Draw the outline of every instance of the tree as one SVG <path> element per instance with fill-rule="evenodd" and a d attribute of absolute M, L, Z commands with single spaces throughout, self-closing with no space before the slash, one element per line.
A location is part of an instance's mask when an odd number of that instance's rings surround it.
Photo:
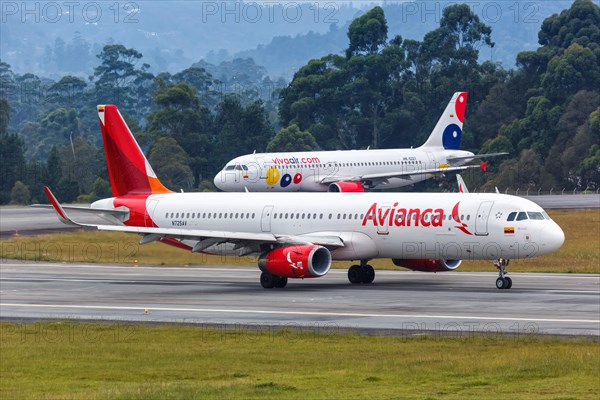
<path fill-rule="evenodd" d="M 313 136 L 308 131 L 301 131 L 296 124 L 293 124 L 281 130 L 269 143 L 266 150 L 268 152 L 290 152 L 313 151 L 318 148 L 317 144 Z"/>
<path fill-rule="evenodd" d="M 587 46 L 591 43 L 600 44 L 600 8 L 590 0 L 575 0 L 569 9 L 563 11 L 559 14 L 555 14 L 544 20 L 538 35 L 540 45 L 554 47 L 567 48 L 576 42 L 582 46 Z"/>
<path fill-rule="evenodd" d="M 216 148 L 221 149 L 219 153 L 214 155 L 212 165 L 219 168 L 232 158 L 255 151 L 264 151 L 267 143 L 273 137 L 273 130 L 267 118 L 262 101 L 257 101 L 246 107 L 242 105 L 239 96 L 229 95 L 217 106 L 217 113 L 215 117 L 215 141 Z M 211 171 L 212 176 L 217 171 Z"/>
<path fill-rule="evenodd" d="M 52 146 L 50 153 L 46 162 L 45 176 L 46 185 L 50 187 L 56 187 L 61 179 L 62 177 L 62 170 L 61 161 L 60 157 L 59 152 L 56 146 Z"/>
<path fill-rule="evenodd" d="M 49 103 L 53 103 L 63 107 L 72 108 L 77 108 L 81 107 L 83 103 L 84 92 L 88 86 L 85 81 L 75 76 L 68 75 L 63 77 L 57 82 L 50 86 L 45 100 Z"/>
<path fill-rule="evenodd" d="M 6 136 L 8 133 L 8 128 L 10 117 L 10 106 L 7 100 L 0 98 L 0 136 Z"/>
<path fill-rule="evenodd" d="M 600 87 L 600 61 L 591 49 L 583 47 L 576 43 L 574 43 L 567 48 L 563 54 L 556 56 L 549 61 L 547 71 L 541 77 L 542 86 L 548 95 L 548 97 L 559 101 L 575 93 L 580 90 L 587 89 L 593 90 Z"/>
<path fill-rule="evenodd" d="M 26 168 L 23 149 L 23 141 L 17 135 L 11 134 L 6 135 L 0 135 L 0 204 L 5 204 L 9 202 L 11 190 L 17 180 L 24 180 Z"/>
<path fill-rule="evenodd" d="M 189 166 L 189 157 L 183 148 L 179 145 L 175 139 L 163 137 L 155 143 L 150 152 L 149 162 L 153 167 L 157 175 L 164 185 L 173 189 L 189 189 L 193 187 L 194 179 L 193 174 Z"/>
<path fill-rule="evenodd" d="M 348 31 L 348 37 L 350 41 L 350 45 L 346 51 L 347 58 L 361 54 L 373 54 L 378 52 L 380 48 L 384 45 L 387 39 L 388 28 L 383 9 L 378 6 L 372 9 L 360 17 L 354 20 L 350 25 Z"/>
<path fill-rule="evenodd" d="M 30 193 L 28 187 L 24 183 L 19 180 L 17 180 L 11 190 L 11 202 L 15 204 L 24 205 L 29 204 L 30 200 Z"/>
<path fill-rule="evenodd" d="M 213 124 L 213 119 L 208 108 L 201 105 L 197 95 L 197 89 L 187 83 L 171 84 L 160 77 L 157 81 L 158 88 L 154 94 L 154 102 L 160 107 L 148 116 L 148 124 L 146 131 L 153 142 L 165 137 L 171 137 L 178 143 L 184 144 L 190 158 L 189 162 L 194 178 L 198 183 L 206 172 L 211 145 L 211 140 Z"/>
<path fill-rule="evenodd" d="M 101 103 L 111 103 L 120 104 L 122 108 L 134 114 L 142 114 L 147 111 L 150 102 L 146 100 L 153 77 L 148 71 L 150 66 L 144 62 L 139 68 L 138 64 L 144 55 L 133 48 L 127 48 L 120 44 L 112 44 L 104 47 L 101 53 L 96 56 L 101 60 L 101 64 L 95 68 L 90 80 L 94 81 L 96 89 L 97 101 Z"/>

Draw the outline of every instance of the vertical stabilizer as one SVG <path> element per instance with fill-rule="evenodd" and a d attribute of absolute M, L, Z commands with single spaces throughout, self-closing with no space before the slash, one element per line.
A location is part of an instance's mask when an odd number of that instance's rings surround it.
<path fill-rule="evenodd" d="M 128 127 L 116 106 L 112 105 L 98 105 L 98 111 L 100 124 L 105 150 L 108 169 L 112 191 L 114 197 L 129 195 L 136 195 L 166 193 L 170 191 L 161 184 Z"/>
<path fill-rule="evenodd" d="M 456 92 L 453 96 L 426 142 L 422 147 L 452 150 L 456 150 L 460 149 L 460 142 L 465 113 L 468 94 L 467 92 Z"/>
<path fill-rule="evenodd" d="M 457 181 L 458 189 L 460 193 L 469 193 L 469 191 L 461 175 L 459 174 L 456 175 Z"/>

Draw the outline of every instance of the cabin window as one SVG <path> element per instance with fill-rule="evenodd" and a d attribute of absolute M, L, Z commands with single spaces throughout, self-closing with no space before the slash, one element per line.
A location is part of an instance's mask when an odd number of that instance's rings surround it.
<path fill-rule="evenodd" d="M 341 218 L 341 214 L 337 214 L 337 219 L 339 220 Z"/>
<path fill-rule="evenodd" d="M 179 218 L 179 213 L 176 213 L 176 217 L 174 218 Z"/>
<path fill-rule="evenodd" d="M 307 215 L 307 219 L 311 219 L 311 215 L 309 212 Z"/>
<path fill-rule="evenodd" d="M 517 216 L 517 221 L 527 220 L 528 219 L 527 214 L 526 212 L 519 212 Z"/>
<path fill-rule="evenodd" d="M 328 219 L 332 219 L 332 214 L 330 213 L 328 217 Z"/>
<path fill-rule="evenodd" d="M 255 213 L 252 213 L 252 219 L 256 218 L 255 217 Z"/>
<path fill-rule="evenodd" d="M 319 216 L 319 219 L 323 219 L 323 215 L 322 212 Z"/>
<path fill-rule="evenodd" d="M 232 214 L 231 212 L 229 217 L 232 219 L 233 219 L 233 212 Z"/>
<path fill-rule="evenodd" d="M 302 214 L 302 219 L 305 219 L 305 213 Z"/>
<path fill-rule="evenodd" d="M 235 215 L 235 219 L 238 219 L 239 213 L 236 213 Z"/>
<path fill-rule="evenodd" d="M 296 215 L 296 219 L 300 219 L 300 213 L 297 213 Z"/>
<path fill-rule="evenodd" d="M 166 213 L 166 214 L 165 218 L 169 218 L 169 213 Z"/>
<path fill-rule="evenodd" d="M 469 221 L 470 219 L 470 215 L 467 215 L 466 220 Z"/>

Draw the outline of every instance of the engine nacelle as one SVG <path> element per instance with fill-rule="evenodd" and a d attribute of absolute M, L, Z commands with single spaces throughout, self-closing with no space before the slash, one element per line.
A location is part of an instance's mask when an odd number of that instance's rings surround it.
<path fill-rule="evenodd" d="M 392 262 L 397 266 L 404 267 L 413 270 L 417 271 L 430 272 L 441 272 L 454 270 L 458 268 L 462 262 L 462 260 L 446 260 L 424 259 L 392 259 Z"/>
<path fill-rule="evenodd" d="M 339 181 L 341 182 L 330 183 L 328 190 L 330 192 L 364 192 L 364 188 L 361 182 L 347 182 Z"/>
<path fill-rule="evenodd" d="M 292 278 L 307 278 L 320 277 L 327 274 L 331 266 L 332 260 L 331 254 L 327 248 L 315 245 L 301 245 L 297 246 L 290 246 L 278 248 L 271 251 L 260 256 L 258 264 L 261 271 L 270 273 L 277 276 Z"/>

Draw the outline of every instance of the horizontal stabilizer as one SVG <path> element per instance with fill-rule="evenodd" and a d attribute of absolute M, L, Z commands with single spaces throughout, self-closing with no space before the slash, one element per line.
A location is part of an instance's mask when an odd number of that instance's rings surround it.
<path fill-rule="evenodd" d="M 499 152 L 501 153 L 496 153 L 480 154 L 469 156 L 453 157 L 449 157 L 448 156 L 447 161 L 451 163 L 459 161 L 470 160 L 481 158 L 495 157 L 498 156 L 507 155 L 510 153 L 504 152 Z"/>

